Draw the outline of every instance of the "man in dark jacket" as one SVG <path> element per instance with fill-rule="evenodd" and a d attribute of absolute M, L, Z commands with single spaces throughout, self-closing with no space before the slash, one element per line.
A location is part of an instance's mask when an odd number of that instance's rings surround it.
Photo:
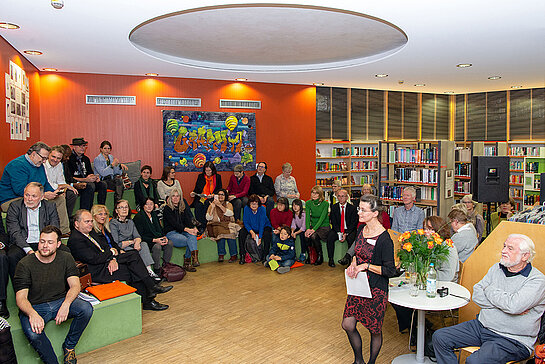
<path fill-rule="evenodd" d="M 270 212 L 274 207 L 274 202 L 273 198 L 275 194 L 274 182 L 271 177 L 265 174 L 267 169 L 267 164 L 264 162 L 259 162 L 257 165 L 257 172 L 250 179 L 250 186 L 248 195 L 256 194 L 259 197 L 261 205 L 267 206 L 266 207 L 267 218 L 270 216 Z"/>
<path fill-rule="evenodd" d="M 327 247 L 330 267 L 335 267 L 334 258 L 335 243 L 338 239 L 341 243 L 346 242 L 349 249 L 354 242 L 356 237 L 357 226 L 359 220 L 356 207 L 348 202 L 349 196 L 347 191 L 341 188 L 337 193 L 338 202 L 332 205 L 330 213 L 330 221 L 332 228 L 329 232 L 327 238 Z M 347 265 L 350 261 L 350 255 L 347 255 L 339 261 L 340 264 Z"/>
<path fill-rule="evenodd" d="M 9 244 L 9 240 L 8 236 L 5 232 L 3 221 L 2 217 L 0 215 L 0 317 L 9 318 L 9 313 L 6 302 L 7 294 L 6 290 L 9 277 L 8 273 L 9 271 L 9 262 L 6 251 Z"/>

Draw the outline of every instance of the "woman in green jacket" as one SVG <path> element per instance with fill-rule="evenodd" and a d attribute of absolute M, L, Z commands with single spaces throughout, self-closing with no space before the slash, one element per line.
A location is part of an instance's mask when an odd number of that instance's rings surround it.
<path fill-rule="evenodd" d="M 330 230 L 328 214 L 329 204 L 324 198 L 324 194 L 323 189 L 319 186 L 314 186 L 311 190 L 311 199 L 307 201 L 305 205 L 306 213 L 306 227 L 305 236 L 309 242 L 309 246 L 314 247 L 317 254 L 317 258 L 314 265 L 321 265 L 323 262 L 323 254 L 321 241 L 327 241 L 327 236 Z M 310 253 L 305 263 L 310 263 Z"/>

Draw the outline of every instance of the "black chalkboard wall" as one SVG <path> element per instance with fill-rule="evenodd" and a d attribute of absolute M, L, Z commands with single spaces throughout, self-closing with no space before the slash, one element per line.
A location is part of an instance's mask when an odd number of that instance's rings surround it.
<path fill-rule="evenodd" d="M 333 139 L 349 140 L 348 111 L 350 110 L 351 140 L 384 140 L 384 126 L 387 121 L 388 140 L 405 139 L 418 139 L 420 129 L 422 139 L 449 139 L 449 123 L 452 107 L 454 141 L 488 141 L 523 140 L 545 140 L 545 88 L 539 88 L 452 95 L 448 95 L 376 90 L 317 87 L 316 98 L 316 140 Z"/>

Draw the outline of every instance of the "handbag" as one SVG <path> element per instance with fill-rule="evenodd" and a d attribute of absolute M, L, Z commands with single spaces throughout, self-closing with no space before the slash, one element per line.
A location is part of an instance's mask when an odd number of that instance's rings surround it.
<path fill-rule="evenodd" d="M 315 248 L 311 246 L 310 245 L 308 249 L 309 251 L 309 256 L 310 264 L 314 264 L 316 262 L 317 258 L 317 253 Z"/>
<path fill-rule="evenodd" d="M 165 279 L 169 282 L 173 282 L 182 280 L 185 277 L 186 273 L 185 269 L 179 265 L 172 263 L 164 263 L 160 271 L 160 276 Z"/>
<path fill-rule="evenodd" d="M 132 183 L 127 173 L 123 172 L 125 173 L 122 173 L 121 178 L 123 182 L 124 189 L 130 189 L 132 187 Z"/>
<path fill-rule="evenodd" d="M 79 291 L 84 292 L 88 287 L 92 286 L 92 280 L 90 272 L 83 276 L 80 276 L 80 280 L 81 290 Z"/>

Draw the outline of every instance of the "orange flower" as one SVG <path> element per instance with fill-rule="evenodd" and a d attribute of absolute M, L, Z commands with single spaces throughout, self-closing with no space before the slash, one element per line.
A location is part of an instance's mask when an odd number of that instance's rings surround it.
<path fill-rule="evenodd" d="M 435 232 L 430 235 L 434 238 L 440 238 L 439 234 L 436 232 Z"/>
<path fill-rule="evenodd" d="M 401 242 L 409 238 L 411 234 L 409 233 L 411 232 L 406 232 L 402 234 L 401 234 L 399 238 L 400 243 Z"/>
<path fill-rule="evenodd" d="M 423 229 L 418 229 L 417 232 L 419 235 L 424 235 L 425 234 Z"/>
<path fill-rule="evenodd" d="M 412 244 L 408 242 L 407 244 L 406 242 L 403 246 L 403 249 L 409 252 L 412 250 Z"/>
<path fill-rule="evenodd" d="M 444 242 L 446 242 L 447 246 L 452 247 L 454 246 L 453 241 L 450 239 L 448 239 Z"/>
<path fill-rule="evenodd" d="M 432 249 L 434 248 L 434 244 L 433 241 L 429 240 L 431 241 L 428 241 L 427 246 L 428 244 L 428 249 Z"/>
<path fill-rule="evenodd" d="M 436 244 L 441 245 L 441 243 L 444 241 L 439 237 L 434 237 L 434 240 Z"/>

